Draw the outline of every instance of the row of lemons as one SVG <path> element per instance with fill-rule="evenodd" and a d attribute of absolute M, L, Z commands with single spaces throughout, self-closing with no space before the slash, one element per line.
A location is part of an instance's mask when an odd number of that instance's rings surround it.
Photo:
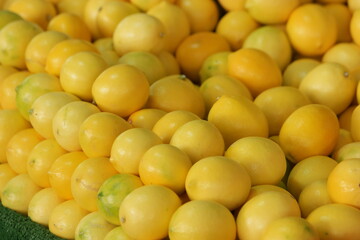
<path fill-rule="evenodd" d="M 48 227 L 52 233 L 66 239 L 148 239 L 179 239 L 306 240 L 329 239 L 343 240 L 360 239 L 360 98 L 360 0 L 218 0 L 59 0 L 0 0 L 0 199 L 3 205 L 30 217 L 33 221 Z"/>

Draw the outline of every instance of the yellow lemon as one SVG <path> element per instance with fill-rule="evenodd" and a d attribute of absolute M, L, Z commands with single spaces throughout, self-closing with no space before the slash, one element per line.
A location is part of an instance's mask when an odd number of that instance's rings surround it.
<path fill-rule="evenodd" d="M 114 175 L 118 173 L 114 168 L 107 157 L 99 157 L 97 158 L 89 158 L 81 162 L 75 169 L 71 177 L 71 191 L 74 198 L 77 203 L 83 208 L 90 212 L 93 212 L 97 210 L 97 194 L 100 187 L 105 180 Z"/>
<path fill-rule="evenodd" d="M 0 30 L 9 23 L 13 21 L 22 19 L 22 17 L 18 14 L 12 11 L 7 10 L 3 9 L 1 9 L 0 12 Z"/>
<path fill-rule="evenodd" d="M 33 73 L 44 72 L 46 63 L 47 56 L 51 49 L 58 43 L 69 38 L 66 34 L 56 31 L 44 31 L 34 36 L 28 44 L 25 51 L 25 63 L 28 70 Z"/>
<path fill-rule="evenodd" d="M 169 188 L 178 194 L 182 194 L 185 190 L 185 180 L 189 170 L 192 166 L 192 162 L 187 154 L 178 148 L 172 145 L 168 144 L 158 144 L 160 145 L 155 145 L 146 151 L 141 158 L 139 165 L 139 176 L 143 183 L 147 185 L 152 184 L 162 185 Z"/>
<path fill-rule="evenodd" d="M 55 91 L 61 91 L 62 89 L 59 79 L 55 76 L 47 73 L 35 73 L 26 77 L 16 88 L 16 106 L 19 111 L 25 119 L 29 120 L 29 116 L 31 107 L 34 101 L 39 97 L 44 94 L 48 92 Z"/>
<path fill-rule="evenodd" d="M 326 8 L 319 4 L 309 3 L 297 7 L 291 14 L 286 24 L 286 29 L 291 43 L 295 50 L 302 55 L 307 56 L 316 56 L 324 54 L 332 45 L 334 45 L 337 39 L 337 26 L 335 18 Z"/>
<path fill-rule="evenodd" d="M 75 1 L 69 0 L 60 0 L 62 1 L 57 1 L 55 4 L 59 13 L 66 12 L 72 13 L 78 16 L 83 18 L 83 11 L 88 0 L 79 0 Z"/>
<path fill-rule="evenodd" d="M 213 156 L 202 158 L 191 167 L 187 175 L 185 185 L 187 194 L 191 200 L 211 200 L 219 203 L 231 210 L 233 210 L 241 206 L 247 199 L 251 185 L 251 178 L 245 167 L 234 160 L 223 156 Z"/>
<path fill-rule="evenodd" d="M 123 173 L 129 173 L 137 175 L 139 174 L 139 165 L 141 158 L 146 151 L 153 146 L 162 143 L 161 139 L 153 132 L 151 130 L 144 128 L 132 128 L 123 132 L 116 137 L 113 143 L 111 150 L 110 161 L 118 172 Z"/>
<path fill-rule="evenodd" d="M 134 239 L 128 236 L 124 231 L 121 226 L 117 226 L 109 232 L 107 234 L 104 239 L 105 240 L 134 240 Z"/>
<path fill-rule="evenodd" d="M 313 226 L 305 219 L 300 217 L 294 217 L 286 217 L 280 218 L 271 222 L 265 231 L 261 239 L 264 240 L 271 240 L 275 239 L 280 240 L 285 240 L 290 238 L 293 240 L 318 240 L 320 239 L 317 232 Z"/>
<path fill-rule="evenodd" d="M 146 12 L 154 7 L 164 1 L 164 0 L 135 0 L 129 0 L 129 2 L 143 11 Z M 166 1 L 173 3 L 176 1 L 174 0 L 165 0 Z"/>
<path fill-rule="evenodd" d="M 83 152 L 79 151 L 72 152 L 66 153 L 58 157 L 53 163 L 48 171 L 50 184 L 53 189 L 55 190 L 59 197 L 68 200 L 73 198 L 71 190 L 71 177 L 77 166 L 83 161 L 88 158 Z"/>
<path fill-rule="evenodd" d="M 246 201 L 248 201 L 254 197 L 265 192 L 270 191 L 278 191 L 286 193 L 292 196 L 287 190 L 281 187 L 276 185 L 266 184 L 262 184 L 258 185 L 255 185 L 250 188 L 250 191 Z"/>
<path fill-rule="evenodd" d="M 2 80 L 0 87 L 0 101 L 2 109 L 15 109 L 16 107 L 16 87 L 21 84 L 23 80 L 27 77 L 31 75 L 31 73 L 27 71 L 19 71 L 12 74 L 11 74 Z"/>
<path fill-rule="evenodd" d="M 220 131 L 223 136 L 225 143 L 225 149 L 237 140 L 243 137 L 249 136 L 253 136 L 268 137 L 269 132 L 268 127 L 268 123 L 265 114 L 252 101 L 245 97 L 239 96 L 236 98 L 224 95 L 223 95 L 214 103 L 209 112 L 208 117 L 208 121 L 216 126 Z"/>
<path fill-rule="evenodd" d="M 183 110 L 175 110 L 167 113 L 157 121 L 154 125 L 152 129 L 152 131 L 160 137 L 163 143 L 169 143 L 173 135 L 178 128 L 184 124 L 190 121 L 200 119 L 197 115 L 189 111 Z"/>
<path fill-rule="evenodd" d="M 171 75 L 160 79 L 152 84 L 151 85 L 149 91 L 149 97 L 146 106 L 149 108 L 156 108 L 161 109 L 168 112 L 178 110 L 183 110 L 192 112 L 199 116 L 200 118 L 204 118 L 205 114 L 205 105 L 204 100 L 199 90 L 192 81 L 187 78 L 183 75 Z"/>
<path fill-rule="evenodd" d="M 360 210 L 354 207 L 349 206 L 344 204 L 339 204 L 334 203 L 321 206 L 312 211 L 306 219 L 313 226 L 315 230 L 319 233 L 320 239 L 332 239 L 341 240 L 356 239 L 360 238 L 360 231 L 358 227 L 358 223 L 360 220 Z M 342 219 L 342 221 L 338 220 Z"/>
<path fill-rule="evenodd" d="M 119 217 L 121 225 L 125 233 L 131 237 L 137 239 L 160 239 L 165 238 L 168 234 L 169 223 L 173 213 L 181 206 L 181 201 L 177 194 L 168 188 L 160 185 L 144 185 L 130 192 L 123 200 L 120 206 L 119 213 Z"/>
<path fill-rule="evenodd" d="M 115 139 L 118 135 L 126 130 L 131 128 L 131 126 L 126 120 L 115 114 L 107 112 L 99 112 L 91 115 L 84 120 L 81 124 L 79 128 L 79 143 L 83 152 L 89 157 L 109 157 L 110 155 L 112 145 Z"/>
<path fill-rule="evenodd" d="M 210 122 L 205 120 L 200 119 L 187 122 L 178 128 L 174 133 L 170 141 L 170 144 L 180 149 L 186 153 L 190 158 L 193 163 L 205 157 L 223 155 L 225 147 L 224 139 L 220 131 L 214 124 Z"/>
<path fill-rule="evenodd" d="M 61 203 L 56 206 L 53 210 L 50 216 L 49 221 L 49 229 L 51 233 L 59 237 L 69 239 L 75 239 L 75 234 L 76 228 L 82 218 L 86 216 L 88 212 L 80 207 L 73 198 L 72 200 L 68 200 Z"/>
<path fill-rule="evenodd" d="M 1 29 L 0 36 L 0 43 L 2 47 L 2 51 L 0 53 L 0 63 L 7 66 L 12 66 L 21 69 L 26 69 L 25 58 L 25 54 L 26 48 L 29 43 L 33 37 L 42 32 L 42 30 L 37 24 L 24 20 L 20 19 L 20 20 L 13 21 L 8 24 Z"/>
<path fill-rule="evenodd" d="M 162 51 L 156 54 L 159 59 L 163 64 L 167 76 L 169 75 L 173 75 L 180 74 L 180 68 L 179 64 L 174 56 L 175 55 L 167 51 Z"/>
<path fill-rule="evenodd" d="M 60 198 L 57 194 L 54 189 L 50 188 L 44 188 L 39 191 L 34 195 L 29 203 L 28 210 L 28 215 L 31 220 L 39 224 L 41 224 L 47 227 L 49 222 L 49 219 L 53 209 L 59 204 L 63 202 L 64 200 Z"/>
<path fill-rule="evenodd" d="M 125 64 L 116 64 L 106 69 L 97 77 L 92 86 L 92 93 L 94 100 L 99 108 L 103 111 L 106 111 L 114 113 L 122 117 L 127 117 L 134 112 L 142 108 L 148 99 L 149 95 L 149 81 L 145 74 L 140 70 L 133 66 Z"/>
<path fill-rule="evenodd" d="M 6 147 L 6 155 L 7 161 L 12 169 L 16 172 L 20 174 L 21 173 L 27 173 L 27 160 L 29 155 L 34 147 L 44 139 L 32 128 L 28 128 L 18 132 L 12 136 L 8 143 Z"/>
<path fill-rule="evenodd" d="M 50 187 L 50 183 L 49 178 L 48 171 L 51 167 L 52 163 L 59 157 L 68 152 L 62 148 L 54 139 L 46 139 L 36 144 L 29 154 L 27 159 L 26 166 L 27 172 L 32 180 L 38 185 L 43 188 Z"/>
<path fill-rule="evenodd" d="M 326 4 L 324 5 L 325 9 L 331 13 L 335 18 L 337 27 L 337 42 L 350 42 L 352 41 L 352 37 L 350 31 L 350 23 L 353 15 L 349 7 L 342 3 L 345 1 L 339 1 L 334 3 Z"/>
<path fill-rule="evenodd" d="M 230 51 L 225 51 L 221 52 L 215 53 L 207 57 L 202 64 L 199 74 L 200 74 L 200 80 L 201 84 L 206 80 L 211 77 L 217 75 L 226 75 L 227 73 L 227 66 L 228 56 L 230 53 Z"/>
<path fill-rule="evenodd" d="M 63 89 L 63 90 L 76 96 L 85 101 L 93 101 L 92 90 L 92 86 L 97 77 L 108 67 L 108 65 L 104 58 L 100 54 L 96 53 L 87 51 L 83 51 L 74 54 L 67 59 L 62 65 L 59 77 L 60 83 Z"/>
<path fill-rule="evenodd" d="M 359 141 L 360 139 L 360 125 L 357 123 L 359 123 L 360 115 L 360 108 L 358 104 L 353 111 L 351 116 L 351 120 L 350 131 L 354 141 Z"/>
<path fill-rule="evenodd" d="M 245 39 L 243 43 L 243 48 L 253 48 L 261 50 L 265 52 L 272 58 L 273 58 L 281 70 L 285 69 L 292 59 L 292 47 L 288 38 L 285 32 L 279 28 L 275 26 L 263 26 L 259 27 L 250 33 Z"/>
<path fill-rule="evenodd" d="M 270 56 L 270 55 L 261 50 L 250 48 L 242 48 L 228 55 L 228 74 L 236 78 L 247 86 L 254 98 L 255 97 L 265 90 L 273 87 L 280 86 L 282 82 L 282 76 L 281 71 L 275 61 Z"/>
<path fill-rule="evenodd" d="M 288 19 L 292 12 L 297 8 L 299 4 L 299 0 L 283 0 L 277 1 L 255 0 L 246 0 L 244 6 L 251 16 L 257 21 L 264 24 L 272 24 L 285 23 Z"/>
<path fill-rule="evenodd" d="M 190 35 L 190 20 L 186 14 L 186 11 L 177 5 L 173 4 L 168 1 L 162 1 L 153 7 L 146 13 L 157 18 L 162 22 L 165 28 L 166 35 L 165 36 L 164 50 L 168 51 L 172 53 L 175 51 L 183 39 L 189 35 Z"/>
<path fill-rule="evenodd" d="M 159 119 L 163 117 L 167 112 L 160 109 L 152 108 L 143 108 L 133 113 L 128 117 L 128 121 L 131 125 L 133 127 L 141 127 L 145 128 L 152 129 L 153 127 Z"/>
<path fill-rule="evenodd" d="M 358 33 L 358 32 L 360 28 L 360 12 L 359 10 L 355 10 L 352 14 L 352 16 L 350 22 L 350 33 L 354 43 L 356 43 L 358 46 L 360 43 L 360 37 Z"/>
<path fill-rule="evenodd" d="M 116 226 L 106 221 L 106 219 L 97 211 L 90 213 L 83 217 L 77 225 L 76 227 L 75 234 L 75 239 L 79 239 L 83 240 L 90 239 L 104 239 L 107 233 L 111 231 Z"/>
<path fill-rule="evenodd" d="M 331 157 L 337 160 L 336 157 L 337 158 L 339 150 L 344 146 L 350 143 L 353 143 L 354 141 L 351 135 L 351 132 L 348 130 L 341 128 L 340 127 L 339 133 L 339 137 L 336 145 L 334 148 L 334 149 L 331 154 Z"/>
<path fill-rule="evenodd" d="M 338 162 L 340 162 L 347 159 L 354 158 L 360 158 L 360 152 L 359 150 L 360 142 L 356 141 L 344 145 L 340 148 L 338 150 L 334 155 L 333 158 Z"/>
<path fill-rule="evenodd" d="M 224 37 L 228 41 L 230 45 L 232 50 L 235 51 L 239 49 L 243 46 L 244 41 L 249 34 L 261 25 L 249 14 L 249 12 L 243 9 L 236 10 L 227 12 L 220 18 L 216 27 L 216 32 L 220 35 Z"/>
<path fill-rule="evenodd" d="M 12 170 L 8 163 L 4 163 L 0 164 L 0 194 L 5 186 L 6 186 L 7 182 L 17 175 L 17 173 Z M 1 193 L 0 195 L 0 201 L 1 199 Z"/>
<path fill-rule="evenodd" d="M 325 156 L 313 156 L 304 159 L 295 165 L 290 172 L 288 177 L 287 184 L 287 188 L 289 192 L 293 194 L 297 198 L 298 198 L 303 189 L 308 185 L 315 181 L 323 179 L 327 179 L 330 173 L 338 163 L 335 160 L 329 157 Z"/>
<path fill-rule="evenodd" d="M 4 109 L 0 110 L 0 163 L 7 163 L 6 152 L 7 145 L 11 138 L 18 132 L 24 129 L 32 127 L 31 126 L 31 124 L 23 118 L 21 114 L 16 109 L 8 110 Z"/>
<path fill-rule="evenodd" d="M 214 201 L 208 200 L 192 200 L 180 206 L 171 217 L 168 234 L 170 239 L 177 240 L 197 239 L 218 240 L 216 239 L 231 240 L 236 238 L 236 225 L 234 217 L 226 207 Z"/>
<path fill-rule="evenodd" d="M 291 196 L 287 193 L 282 192 L 278 191 L 268 191 L 260 194 L 247 201 L 242 207 L 236 217 L 237 228 L 237 232 L 240 239 L 260 239 L 265 232 L 268 226 L 274 221 L 281 218 L 293 216 L 294 217 L 301 217 L 300 209 L 296 200 Z"/>
<path fill-rule="evenodd" d="M 353 104 L 351 105 L 341 113 L 338 116 L 340 127 L 340 128 L 344 129 L 348 131 L 351 131 L 351 122 L 352 114 L 357 105 Z"/>
<path fill-rule="evenodd" d="M 132 174 L 128 174 L 122 173 L 124 174 L 116 174 L 106 179 L 101 185 L 98 191 L 97 196 L 97 206 L 100 213 L 108 222 L 116 225 L 120 225 L 120 220 L 118 216 L 119 212 L 119 208 L 123 200 L 130 192 L 139 187 L 143 186 L 143 183 L 139 177 Z"/>
<path fill-rule="evenodd" d="M 85 23 L 81 17 L 75 14 L 66 12 L 63 12 L 58 14 L 51 19 L 48 24 L 47 29 L 49 31 L 55 31 L 63 33 L 72 38 L 85 40 L 87 41 L 91 41 L 92 36 L 90 31 Z"/>
<path fill-rule="evenodd" d="M 54 137 L 61 147 L 68 151 L 77 151 L 82 149 L 79 142 L 79 130 L 81 125 L 87 117 L 91 115 L 100 111 L 96 106 L 90 103 L 82 101 L 73 101 L 66 104 L 59 109 L 56 113 L 53 118 L 52 124 L 53 132 Z"/>
<path fill-rule="evenodd" d="M 229 12 L 232 11 L 240 10 L 244 9 L 245 1 L 245 0 L 234 1 L 230 0 L 220 0 L 218 1 L 222 8 L 223 8 Z"/>
<path fill-rule="evenodd" d="M 124 1 L 120 1 L 114 0 L 116 1 L 108 1 L 104 2 L 98 12 L 96 19 L 97 26 L 101 36 L 106 37 L 112 37 L 117 25 L 127 16 L 139 12 L 139 9 L 134 5 L 128 2 Z"/>
<path fill-rule="evenodd" d="M 34 183 L 31 179 L 25 172 L 16 176 L 9 180 L 3 188 L 1 193 L 1 197 L 2 205 L 6 207 L 22 214 L 28 214 L 28 207 L 31 200 L 36 193 L 42 189 Z"/>
<path fill-rule="evenodd" d="M 342 161 L 338 163 L 330 173 L 328 177 L 327 186 L 328 193 L 332 201 L 336 203 L 340 203 L 350 205 L 355 207 L 359 209 L 360 207 L 360 191 L 358 187 L 360 183 L 360 178 L 357 173 L 360 168 L 360 158 L 350 158 Z"/>
<path fill-rule="evenodd" d="M 61 91 L 55 91 L 53 92 L 49 92 L 42 95 L 37 98 L 33 103 L 29 112 L 29 120 L 32 126 L 39 134 L 45 138 L 54 138 L 52 122 L 55 115 L 58 110 L 63 106 L 73 101 L 79 101 L 79 98 L 69 93 Z"/>
<path fill-rule="evenodd" d="M 59 76 L 61 71 L 62 66 L 67 59 L 68 58 L 74 54 L 80 52 L 84 51 L 88 51 L 97 52 L 97 50 L 95 46 L 91 43 L 85 40 L 72 38 L 69 38 L 58 43 L 53 46 L 48 53 L 47 58 L 46 56 L 45 71 L 47 72 L 54 75 Z"/>
<path fill-rule="evenodd" d="M 288 64 L 288 66 L 284 69 L 283 74 L 283 82 L 282 84 L 286 86 L 290 86 L 298 88 L 303 78 L 315 67 L 320 64 L 320 61 L 310 58 L 301 58 L 293 61 Z"/>
<path fill-rule="evenodd" d="M 308 157 L 318 155 L 329 155 L 333 150 L 337 142 L 339 134 L 339 125 L 336 114 L 327 106 L 320 104 L 309 104 L 298 108 L 292 112 L 284 122 L 279 133 L 279 138 L 280 144 L 289 160 L 296 163 Z"/>
<path fill-rule="evenodd" d="M 146 76 L 149 81 L 150 85 L 156 81 L 166 76 L 166 72 L 164 66 L 158 57 L 154 54 L 150 52 L 144 51 L 132 51 L 127 53 L 126 53 L 119 58 L 118 63 L 123 64 L 127 64 L 135 67 L 143 72 Z"/>
<path fill-rule="evenodd" d="M 286 160 L 285 155 L 281 148 L 278 144 L 271 140 L 267 138 L 261 137 L 250 137 L 244 137 L 236 141 L 229 146 L 225 152 L 224 156 L 234 160 L 239 163 L 243 165 L 249 174 L 251 178 L 251 185 L 268 184 L 278 184 L 285 175 L 286 167 Z"/>
<path fill-rule="evenodd" d="M 291 113 L 300 107 L 311 103 L 304 93 L 303 93 L 298 89 L 293 87 L 287 86 L 281 86 L 268 89 L 259 94 L 254 100 L 255 105 L 257 105 L 263 112 L 267 118 L 269 126 L 269 136 L 278 135 L 282 126 L 284 122 Z"/>
<path fill-rule="evenodd" d="M 298 201 L 301 211 L 303 217 L 306 218 L 312 211 L 321 206 L 332 203 L 332 201 L 328 193 L 327 186 L 327 179 L 319 179 L 321 180 L 316 180 L 310 183 L 303 188 L 299 196 Z"/>
<path fill-rule="evenodd" d="M 312 69 L 302 80 L 299 86 L 299 90 L 305 94 L 309 98 L 312 103 L 316 103 L 325 105 L 332 109 L 336 114 L 343 112 L 352 102 L 356 92 L 357 81 L 348 69 L 342 65 L 337 63 L 329 62 L 325 62 L 327 63 L 322 63 Z"/>
<path fill-rule="evenodd" d="M 157 18 L 151 15 L 141 12 L 126 16 L 116 27 L 113 34 L 113 41 L 114 47 L 116 51 L 120 56 L 128 52 L 133 51 L 142 51 L 159 52 L 164 49 L 165 43 L 166 30 L 164 24 Z"/>

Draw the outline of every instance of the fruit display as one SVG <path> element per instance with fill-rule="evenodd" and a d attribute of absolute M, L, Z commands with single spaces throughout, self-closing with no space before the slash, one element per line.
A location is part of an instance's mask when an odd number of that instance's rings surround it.
<path fill-rule="evenodd" d="M 46 0 L 0 0 L 0 240 L 9 240 L 241 240 L 360 240 L 360 0 Z"/>

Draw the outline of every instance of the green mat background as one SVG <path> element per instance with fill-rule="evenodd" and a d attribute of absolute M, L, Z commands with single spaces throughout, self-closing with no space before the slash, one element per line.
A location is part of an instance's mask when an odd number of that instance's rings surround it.
<path fill-rule="evenodd" d="M 29 217 L 25 216 L 3 206 L 0 201 L 0 239 L 3 240 L 65 240 L 52 234 L 47 227 L 43 226 L 32 221 Z"/>

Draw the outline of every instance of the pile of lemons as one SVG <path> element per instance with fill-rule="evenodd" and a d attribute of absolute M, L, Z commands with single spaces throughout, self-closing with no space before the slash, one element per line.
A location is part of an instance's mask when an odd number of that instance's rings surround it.
<path fill-rule="evenodd" d="M 360 0 L 352 0 L 105 0 L 0 0 L 0 200 L 4 206 L 28 216 L 33 221 L 48 227 L 52 233 L 65 239 L 212 240 L 272 240 L 276 239 L 311 240 L 329 239 L 338 240 L 360 239 L 360 75 Z"/>

